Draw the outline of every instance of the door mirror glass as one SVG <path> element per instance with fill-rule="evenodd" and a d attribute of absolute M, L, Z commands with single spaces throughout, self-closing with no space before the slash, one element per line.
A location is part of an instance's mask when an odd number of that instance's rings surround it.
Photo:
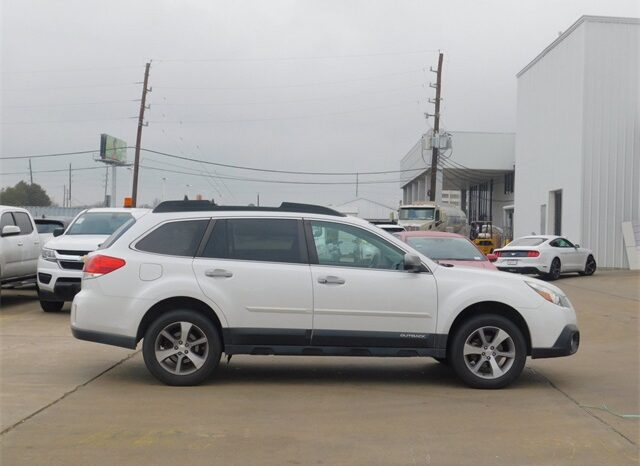
<path fill-rule="evenodd" d="M 491 262 L 496 262 L 498 258 L 495 254 L 489 253 L 491 254 L 487 254 L 487 259 Z"/>
<path fill-rule="evenodd" d="M 420 259 L 416 254 L 409 254 L 405 254 L 403 263 L 405 272 L 406 271 L 417 273 L 422 271 L 422 263 Z"/>
<path fill-rule="evenodd" d="M 61 236 L 64 232 L 64 228 L 60 227 L 53 229 L 53 236 L 56 237 Z"/>
<path fill-rule="evenodd" d="M 18 235 L 21 233 L 21 228 L 15 225 L 7 225 L 2 228 L 1 235 L 2 237 Z"/>

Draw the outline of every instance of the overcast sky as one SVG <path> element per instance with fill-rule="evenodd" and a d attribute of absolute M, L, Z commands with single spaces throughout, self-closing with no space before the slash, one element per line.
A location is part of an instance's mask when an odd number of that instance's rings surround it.
<path fill-rule="evenodd" d="M 428 127 L 422 113 L 431 109 L 426 100 L 434 94 L 428 83 L 436 78 L 428 69 L 436 66 L 438 49 L 444 52 L 442 127 L 448 130 L 515 132 L 516 73 L 582 15 L 640 16 L 638 0 L 508 1 L 340 1 L 94 0 L 1 0 L 1 96 L 0 157 L 98 149 L 100 133 L 108 133 L 134 145 L 145 61 L 152 60 L 149 101 L 142 143 L 144 148 L 225 164 L 298 171 L 348 171 L 398 170 L 400 160 Z M 140 173 L 139 204 L 162 197 L 163 176 L 167 199 L 199 193 L 226 204 L 255 202 L 258 192 L 264 205 L 287 200 L 335 205 L 355 198 L 355 177 L 328 177 L 274 174 L 219 168 L 143 153 L 143 166 L 208 175 L 284 181 L 325 181 L 350 183 L 329 185 L 270 183 L 186 175 L 144 168 Z M 100 202 L 104 196 L 104 169 L 73 171 L 72 194 L 74 205 Z M 359 195 L 395 206 L 401 196 L 396 174 L 361 176 L 360 181 L 385 181 L 359 186 Z M 100 166 L 91 154 L 32 160 L 33 171 Z M 0 188 L 12 185 L 29 175 L 8 173 L 28 171 L 28 160 L 0 160 Z M 67 173 L 34 173 L 34 177 L 60 205 Z M 131 170 L 120 168 L 117 199 L 130 194 Z"/>

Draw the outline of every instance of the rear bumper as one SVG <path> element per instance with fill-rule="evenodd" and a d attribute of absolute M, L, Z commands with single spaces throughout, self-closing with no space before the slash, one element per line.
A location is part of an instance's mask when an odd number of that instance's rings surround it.
<path fill-rule="evenodd" d="M 532 359 L 543 358 L 550 358 L 568 356 L 576 353 L 578 350 L 580 342 L 580 333 L 576 325 L 570 324 L 564 327 L 553 346 L 549 348 L 532 348 L 531 355 Z"/>
<path fill-rule="evenodd" d="M 79 329 L 72 326 L 71 329 L 73 335 L 76 339 L 93 342 L 101 343 L 109 345 L 122 347 L 131 349 L 135 349 L 137 345 L 136 339 L 135 337 L 131 337 L 100 332 Z"/>
<path fill-rule="evenodd" d="M 528 266 L 523 267 L 503 266 L 497 266 L 498 270 L 507 272 L 525 274 L 537 274 L 546 273 L 536 267 Z"/>

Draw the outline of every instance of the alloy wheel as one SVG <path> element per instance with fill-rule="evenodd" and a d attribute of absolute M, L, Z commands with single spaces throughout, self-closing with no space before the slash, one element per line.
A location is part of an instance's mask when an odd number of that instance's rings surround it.
<path fill-rule="evenodd" d="M 486 379 L 496 379 L 503 376 L 509 371 L 513 364 L 516 356 L 515 344 L 511 336 L 504 330 L 497 327 L 490 326 L 486 326 L 477 329 L 471 333 L 464 343 L 463 353 L 464 361 L 467 367 L 474 375 Z"/>
<path fill-rule="evenodd" d="M 185 321 L 169 323 L 157 336 L 154 346 L 156 360 L 164 370 L 176 375 L 185 375 L 192 374 L 203 366 L 207 358 L 209 350 L 209 342 L 203 330 L 193 323 Z"/>

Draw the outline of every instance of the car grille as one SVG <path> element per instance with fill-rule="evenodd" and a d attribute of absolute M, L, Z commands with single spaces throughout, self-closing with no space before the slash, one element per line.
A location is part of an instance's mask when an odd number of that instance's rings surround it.
<path fill-rule="evenodd" d="M 66 261 L 62 260 L 60 261 L 59 262 L 60 266 L 65 269 L 82 270 L 84 266 L 84 262 L 74 261 Z"/>
<path fill-rule="evenodd" d="M 89 254 L 91 251 L 68 250 L 57 250 L 57 253 L 61 255 L 72 256 L 83 256 Z"/>

